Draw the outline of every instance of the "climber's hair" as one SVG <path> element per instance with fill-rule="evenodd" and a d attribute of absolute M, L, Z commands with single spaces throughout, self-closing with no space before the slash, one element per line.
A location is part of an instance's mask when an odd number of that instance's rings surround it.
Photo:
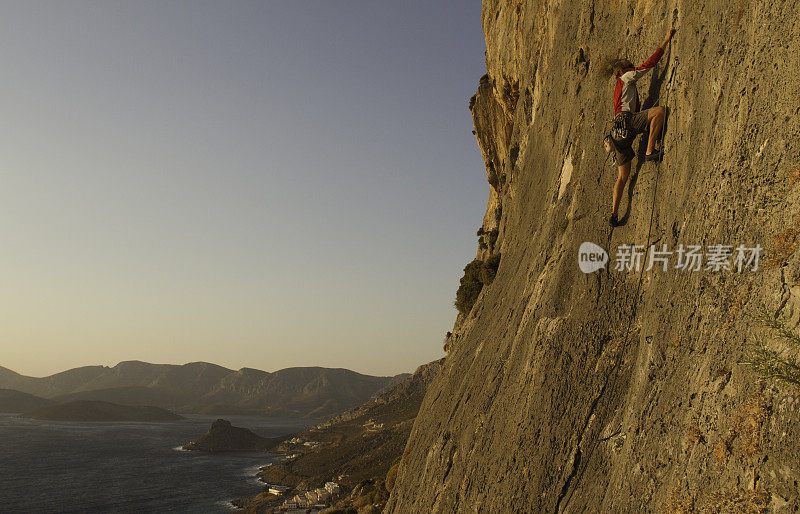
<path fill-rule="evenodd" d="M 616 76 L 618 72 L 630 66 L 630 61 L 626 58 L 622 58 L 614 59 L 610 66 L 609 72 L 611 76 Z"/>
<path fill-rule="evenodd" d="M 632 66 L 629 60 L 625 57 L 609 56 L 604 60 L 600 70 L 604 79 L 608 79 L 616 76 L 617 72 L 625 69 L 628 67 Z"/>
<path fill-rule="evenodd" d="M 613 56 L 609 56 L 604 60 L 600 69 L 601 74 L 604 79 L 608 79 L 614 77 L 617 71 L 623 68 L 623 63 L 627 61 L 624 57 L 620 58 Z"/>

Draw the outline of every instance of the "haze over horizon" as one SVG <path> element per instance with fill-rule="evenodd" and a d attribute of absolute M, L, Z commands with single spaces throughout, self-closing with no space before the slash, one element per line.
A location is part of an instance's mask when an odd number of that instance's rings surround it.
<path fill-rule="evenodd" d="M 0 234 L 2 277 L 0 300 L 0 365 L 25 375 L 44 376 L 75 367 L 132 360 L 178 364 L 203 360 L 233 369 L 251 367 L 270 371 L 295 366 L 341 367 L 368 374 L 395 375 L 442 356 L 442 339 L 456 316 L 452 303 L 462 268 L 474 255 L 488 187 L 467 104 L 485 70 L 479 5 L 470 2 L 381 4 L 364 1 L 337 3 L 188 1 L 119 3 L 20 1 L 7 3 L 0 38 L 0 62 L 6 72 L 0 90 L 4 118 L 0 128 Z"/>

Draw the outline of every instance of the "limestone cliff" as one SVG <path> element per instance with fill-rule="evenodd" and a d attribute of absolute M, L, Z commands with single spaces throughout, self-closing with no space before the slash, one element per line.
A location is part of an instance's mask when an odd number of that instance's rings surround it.
<path fill-rule="evenodd" d="M 796 347 L 789 343 L 800 322 L 800 258 L 796 252 L 800 218 L 800 123 L 800 6 L 798 1 L 666 1 L 580 2 L 571 0 L 517 1 L 484 0 L 481 20 L 487 44 L 486 72 L 470 105 L 491 191 L 482 231 L 493 235 L 479 247 L 478 257 L 501 253 L 496 279 L 484 287 L 470 312 L 457 318 L 442 370 L 429 388 L 411 434 L 387 509 L 393 512 L 491 512 L 762 511 L 795 511 L 800 508 L 800 389 L 789 383 L 765 379 L 747 360 L 756 342 L 797 365 Z M 607 222 L 616 170 L 600 146 L 611 119 L 613 82 L 601 73 L 607 58 L 626 55 L 639 64 L 654 51 L 671 25 L 679 29 L 666 56 L 638 88 L 646 107 L 658 102 L 669 109 L 664 138 L 665 158 L 661 164 L 635 162 L 635 176 L 621 206 L 626 224 L 612 231 Z M 613 250 L 620 245 L 717 245 L 764 246 L 759 271 L 614 271 Z M 612 252 L 608 270 L 584 275 L 577 266 L 578 247 L 588 240 Z"/>

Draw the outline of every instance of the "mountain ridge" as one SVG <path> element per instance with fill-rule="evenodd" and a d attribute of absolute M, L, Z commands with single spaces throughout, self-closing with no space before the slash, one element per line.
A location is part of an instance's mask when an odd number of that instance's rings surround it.
<path fill-rule="evenodd" d="M 86 366 L 63 371 L 46 377 L 26 377 L 4 367 L 0 372 L 0 387 L 57 401 L 103 401 L 123 405 L 150 405 L 183 413 L 257 415 L 322 418 L 362 403 L 389 384 L 396 377 L 379 377 L 362 374 L 342 368 L 327 368 L 318 366 L 285 368 L 272 373 L 247 367 L 236 371 L 212 363 L 193 362 L 182 365 L 166 364 L 153 364 L 141 361 L 123 361 L 112 367 L 102 366 Z"/>

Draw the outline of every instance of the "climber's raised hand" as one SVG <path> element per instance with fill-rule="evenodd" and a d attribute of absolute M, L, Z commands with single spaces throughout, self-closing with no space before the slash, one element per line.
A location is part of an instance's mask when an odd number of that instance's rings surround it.
<path fill-rule="evenodd" d="M 676 31 L 676 29 L 670 29 L 667 33 L 663 42 L 662 47 L 664 47 L 669 43 Z"/>

